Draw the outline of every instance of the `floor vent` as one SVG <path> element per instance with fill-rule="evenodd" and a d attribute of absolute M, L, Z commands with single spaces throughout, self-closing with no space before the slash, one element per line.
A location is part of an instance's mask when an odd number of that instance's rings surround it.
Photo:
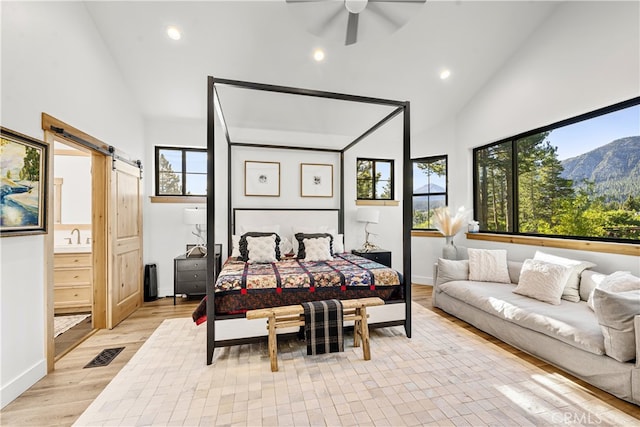
<path fill-rule="evenodd" d="M 106 366 L 126 347 L 118 347 L 120 348 L 105 349 L 99 354 L 90 362 L 83 368 L 88 368 Z"/>

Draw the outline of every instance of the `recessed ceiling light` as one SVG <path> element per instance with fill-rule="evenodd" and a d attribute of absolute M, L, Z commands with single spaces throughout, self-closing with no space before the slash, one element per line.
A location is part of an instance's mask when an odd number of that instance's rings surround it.
<path fill-rule="evenodd" d="M 441 71 L 440 76 L 441 79 L 444 80 L 450 77 L 451 73 L 451 71 L 447 69 L 445 69 Z"/>
<path fill-rule="evenodd" d="M 181 36 L 181 32 L 180 31 L 177 27 L 173 26 L 169 26 L 167 29 L 167 35 L 173 40 L 180 40 Z"/>
<path fill-rule="evenodd" d="M 314 57 L 315 61 L 319 62 L 323 61 L 325 57 L 325 53 L 323 49 L 318 48 L 318 49 L 315 50 L 313 54 L 313 59 Z"/>

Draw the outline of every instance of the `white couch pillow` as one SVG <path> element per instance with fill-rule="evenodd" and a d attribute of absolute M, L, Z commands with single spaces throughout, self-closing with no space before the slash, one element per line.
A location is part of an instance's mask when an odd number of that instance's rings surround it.
<path fill-rule="evenodd" d="M 439 258 L 437 264 L 438 268 L 435 286 L 448 282 L 458 280 L 468 280 L 469 276 L 469 260 L 451 260 Z"/>
<path fill-rule="evenodd" d="M 507 255 L 506 250 L 491 250 L 468 248 L 469 262 L 469 280 L 505 283 L 511 283 L 510 277 L 508 272 Z"/>
<path fill-rule="evenodd" d="M 580 302 L 580 297 L 579 290 L 580 278 L 582 271 L 596 266 L 596 264 L 586 261 L 575 260 L 549 254 L 537 250 L 533 259 L 561 265 L 571 269 L 570 275 L 568 277 L 561 298 L 573 302 Z"/>
<path fill-rule="evenodd" d="M 595 288 L 593 298 L 594 310 L 602 331 L 604 338 L 605 353 L 609 356 L 621 362 L 628 362 L 636 357 L 636 347 L 635 338 L 634 317 L 640 314 L 640 290 L 636 290 L 624 292 L 610 292 L 599 288 Z"/>
<path fill-rule="evenodd" d="M 612 293 L 623 292 L 635 290 L 640 290 L 640 278 L 634 276 L 628 271 L 618 271 L 604 277 L 600 283 L 590 293 L 587 304 L 594 311 L 594 306 L 593 297 L 595 289 L 599 288 Z"/>
<path fill-rule="evenodd" d="M 517 286 L 513 291 L 514 293 L 526 296 L 537 300 L 555 305 L 560 305 L 564 287 L 568 276 L 571 272 L 570 268 L 556 264 L 532 259 L 526 259 L 523 264 Z"/>
<path fill-rule="evenodd" d="M 592 292 L 608 275 L 590 270 L 586 270 L 582 272 L 580 280 L 579 291 L 581 300 L 588 301 L 590 296 Z"/>

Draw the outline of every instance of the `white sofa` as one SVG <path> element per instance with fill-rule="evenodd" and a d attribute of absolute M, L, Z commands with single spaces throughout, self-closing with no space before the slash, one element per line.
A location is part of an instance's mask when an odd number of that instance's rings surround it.
<path fill-rule="evenodd" d="M 635 360 L 622 363 L 606 354 L 603 333 L 594 312 L 586 305 L 589 294 L 604 275 L 588 270 L 582 271 L 579 288 L 580 302 L 561 301 L 560 305 L 554 305 L 521 295 L 513 293 L 520 276 L 523 263 L 508 261 L 511 284 L 465 280 L 438 280 L 438 264 L 436 264 L 434 274 L 433 305 L 451 314 L 517 348 L 546 361 L 583 380 L 624 400 L 640 405 L 640 363 L 637 356 L 640 356 L 640 314 L 632 318 L 635 329 Z"/>

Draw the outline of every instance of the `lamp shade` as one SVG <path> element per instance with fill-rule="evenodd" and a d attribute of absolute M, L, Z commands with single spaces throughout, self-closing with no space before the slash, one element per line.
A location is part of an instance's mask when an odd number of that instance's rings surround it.
<path fill-rule="evenodd" d="M 207 209 L 189 208 L 185 208 L 183 214 L 183 223 L 192 225 L 207 224 Z"/>
<path fill-rule="evenodd" d="M 357 210 L 357 214 L 356 219 L 358 222 L 377 223 L 379 222 L 379 211 L 374 209 L 362 208 Z"/>

